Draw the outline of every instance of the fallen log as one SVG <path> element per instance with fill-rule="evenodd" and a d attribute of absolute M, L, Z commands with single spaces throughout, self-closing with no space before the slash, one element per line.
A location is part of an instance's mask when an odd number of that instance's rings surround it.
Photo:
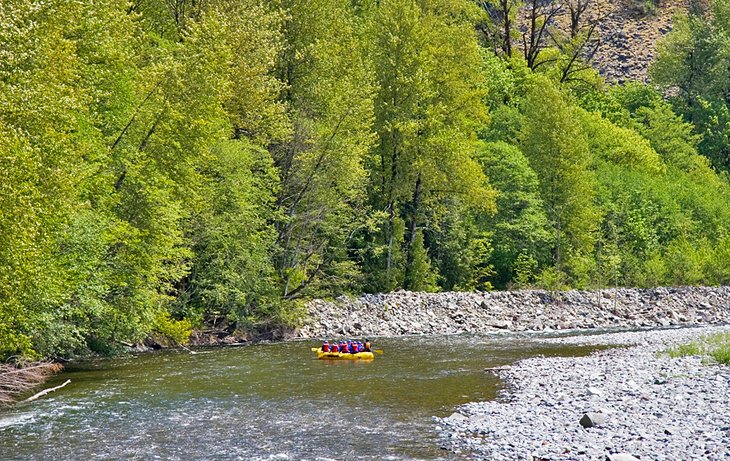
<path fill-rule="evenodd" d="M 47 394 L 55 391 L 61 388 L 62 388 L 71 382 L 70 378 L 62 384 L 58 386 L 56 386 L 52 388 L 46 389 L 24 400 L 23 402 L 28 402 L 33 401 Z"/>

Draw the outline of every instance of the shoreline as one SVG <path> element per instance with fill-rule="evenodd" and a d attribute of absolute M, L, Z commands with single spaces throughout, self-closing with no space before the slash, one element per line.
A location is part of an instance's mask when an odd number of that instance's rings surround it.
<path fill-rule="evenodd" d="M 195 331 L 188 346 L 195 347 L 239 346 L 272 340 L 323 339 L 340 336 L 365 337 L 416 335 L 443 335 L 467 333 L 478 334 L 500 332 L 540 332 L 602 329 L 621 329 L 680 326 L 730 325 L 730 286 L 714 287 L 662 287 L 650 289 L 617 288 L 604 290 L 552 292 L 541 290 L 424 293 L 401 291 L 383 294 L 366 294 L 356 298 L 341 296 L 334 300 L 313 299 L 307 303 L 308 315 L 306 323 L 300 329 L 279 329 L 258 337 L 254 337 L 218 326 Z M 143 353 L 164 347 L 158 344 L 152 346 L 143 343 L 129 346 L 128 353 Z"/>
<path fill-rule="evenodd" d="M 730 324 L 730 286 L 714 287 L 666 287 L 650 289 L 625 288 L 583 291 L 552 292 L 541 290 L 424 293 L 401 291 L 385 294 L 366 294 L 357 298 L 341 297 L 330 301 L 315 299 L 308 303 L 308 323 L 295 332 L 295 338 L 325 338 L 335 336 L 397 336 L 409 334 L 439 334 L 486 333 L 502 330 L 518 332 L 527 331 L 578 330 L 601 328 L 631 328 Z"/>
<path fill-rule="evenodd" d="M 474 402 L 461 406 L 448 418 L 435 418 L 443 448 L 455 453 L 469 453 L 470 459 L 499 460 L 567 460 L 586 461 L 614 459 L 628 460 L 727 460 L 730 456 L 730 366 L 704 364 L 698 356 L 671 358 L 662 352 L 669 346 L 684 343 L 710 333 L 730 331 L 730 326 L 714 327 L 706 326 L 697 328 L 608 333 L 592 336 L 550 338 L 545 341 L 567 344 L 628 346 L 598 351 L 586 357 L 539 357 L 523 360 L 506 369 L 495 371 L 508 386 L 498 401 Z M 587 414 L 599 423 L 594 427 L 583 428 L 579 421 Z"/>
<path fill-rule="evenodd" d="M 0 409 L 9 407 L 21 401 L 23 396 L 27 395 L 34 389 L 42 385 L 48 379 L 54 375 L 59 373 L 64 369 L 61 364 L 50 362 L 29 362 L 24 364 L 0 364 Z"/>

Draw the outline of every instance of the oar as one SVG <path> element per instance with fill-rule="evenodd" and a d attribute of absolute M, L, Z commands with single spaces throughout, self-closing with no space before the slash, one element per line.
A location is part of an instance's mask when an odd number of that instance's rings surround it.
<path fill-rule="evenodd" d="M 381 349 L 373 349 L 372 351 L 378 354 L 383 354 L 383 350 Z M 311 350 L 312 352 L 316 352 L 320 350 L 320 348 L 318 348 L 312 347 Z"/>

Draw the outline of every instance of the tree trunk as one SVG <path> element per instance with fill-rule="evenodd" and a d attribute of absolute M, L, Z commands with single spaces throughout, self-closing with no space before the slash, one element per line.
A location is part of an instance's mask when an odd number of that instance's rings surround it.
<path fill-rule="evenodd" d="M 421 190 L 421 175 L 419 172 L 416 182 L 410 209 L 410 219 L 408 232 L 409 232 L 407 251 L 406 268 L 405 280 L 406 280 L 407 289 L 411 288 L 409 281 L 412 274 L 413 256 L 413 245 L 415 240 L 417 227 L 418 211 L 420 202 Z"/>

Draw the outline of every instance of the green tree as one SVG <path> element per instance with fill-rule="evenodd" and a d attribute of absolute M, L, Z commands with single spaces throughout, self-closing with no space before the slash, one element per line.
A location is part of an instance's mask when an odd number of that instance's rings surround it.
<path fill-rule="evenodd" d="M 370 21 L 371 56 L 380 90 L 376 98 L 375 113 L 375 127 L 379 137 L 370 168 L 372 173 L 371 200 L 375 209 L 385 214 L 381 235 L 377 237 L 384 251 L 375 253 L 370 261 L 371 270 L 384 272 L 384 277 L 373 285 L 375 290 L 391 290 L 403 283 L 404 289 L 421 285 L 419 277 L 430 278 L 429 272 L 415 266 L 419 231 L 427 235 L 430 225 L 441 219 L 445 197 L 459 196 L 463 205 L 487 211 L 493 206 L 494 197 L 480 168 L 473 158 L 477 131 L 487 118 L 483 99 L 486 93 L 479 70 L 482 64 L 481 57 L 473 31 L 473 9 L 467 2 L 446 0 L 418 3 L 412 0 L 391 0 L 379 2 Z M 405 235 L 401 230 L 401 222 L 405 227 Z"/>
<path fill-rule="evenodd" d="M 553 238 L 540 194 L 540 184 L 537 175 L 530 165 L 528 160 L 518 147 L 502 142 L 482 144 L 478 152 L 478 157 L 494 188 L 498 191 L 497 202 L 497 213 L 492 217 L 485 220 L 484 227 L 493 232 L 492 241 L 494 248 L 492 259 L 496 272 L 496 287 L 504 288 L 517 277 L 518 261 L 522 261 L 523 273 L 520 283 L 525 285 L 529 276 L 525 275 L 528 267 L 533 274 L 539 264 L 543 265 L 549 262 L 549 249 Z"/>
<path fill-rule="evenodd" d="M 67 36 L 65 27 L 80 17 L 80 6 L 61 1 L 44 2 L 19 1 L 0 4 L 0 121 L 0 274 L 0 357 L 17 354 L 33 355 L 34 326 L 52 323 L 58 314 L 53 310 L 68 297 L 66 283 L 69 275 L 54 253 L 60 229 L 69 221 L 80 204 L 75 189 L 90 173 L 84 165 L 84 156 L 94 156 L 93 144 L 82 137 L 90 116 L 84 109 L 85 96 L 76 89 L 79 65 L 73 39 Z"/>
<path fill-rule="evenodd" d="M 348 2 L 337 0 L 305 1 L 293 0 L 281 2 L 288 16 L 285 26 L 286 43 L 278 64 L 278 73 L 285 86 L 283 102 L 288 107 L 292 133 L 286 141 L 272 146 L 272 153 L 282 181 L 277 202 L 283 213 L 277 224 L 279 252 L 276 256 L 276 266 L 283 283 L 283 296 L 288 299 L 300 297 L 306 294 L 345 290 L 357 277 L 354 265 L 348 261 L 348 242 L 361 217 L 366 176 L 363 161 L 372 144 L 372 77 L 363 58 L 356 18 Z"/>
<path fill-rule="evenodd" d="M 662 159 L 652 147 L 650 142 L 635 131 L 629 128 L 619 127 L 597 114 L 589 114 L 578 109 L 575 114 L 580 120 L 588 141 L 588 145 L 594 159 L 646 172 L 650 174 L 657 174 L 666 171 Z"/>
<path fill-rule="evenodd" d="M 730 80 L 730 70 L 726 64 L 730 56 L 730 25 L 726 22 L 730 14 L 730 4 L 722 0 L 711 1 L 709 8 L 704 8 L 699 2 L 695 2 L 687 15 L 678 15 L 673 22 L 673 30 L 658 45 L 657 57 L 650 70 L 651 78 L 665 90 L 673 89 L 672 103 L 678 113 L 694 126 L 694 133 L 702 136 L 699 146 L 700 153 L 711 159 L 715 168 L 730 171 L 730 108 L 727 101 L 727 90 Z"/>
<path fill-rule="evenodd" d="M 206 204 L 191 220 L 189 233 L 194 255 L 190 275 L 178 284 L 178 311 L 201 322 L 204 317 L 226 317 L 229 322 L 252 331 L 271 328 L 282 322 L 284 314 L 272 257 L 275 247 L 275 228 L 268 222 L 273 215 L 275 196 L 278 185 L 278 177 L 268 152 L 239 139 L 219 143 L 213 150 L 215 156 L 200 172 L 205 176 Z"/>
<path fill-rule="evenodd" d="M 655 89 L 642 84 L 633 83 L 622 86 L 613 87 L 609 90 L 597 92 L 589 96 L 593 100 L 584 106 L 591 110 L 597 110 L 606 118 L 615 124 L 635 131 L 648 140 L 654 150 L 660 155 L 665 164 L 687 170 L 692 168 L 697 161 L 698 152 L 697 147 L 702 137 L 693 132 L 694 126 L 682 119 Z"/>
<path fill-rule="evenodd" d="M 588 140 L 575 109 L 564 98 L 553 84 L 544 77 L 535 76 L 528 90 L 522 110 L 527 116 L 522 127 L 521 146 L 540 182 L 540 190 L 552 231 L 555 237 L 552 253 L 557 270 L 568 268 L 571 258 L 591 253 L 595 242 L 595 234 L 600 212 L 594 205 L 595 189 L 595 177 L 591 167 L 591 158 Z"/>

